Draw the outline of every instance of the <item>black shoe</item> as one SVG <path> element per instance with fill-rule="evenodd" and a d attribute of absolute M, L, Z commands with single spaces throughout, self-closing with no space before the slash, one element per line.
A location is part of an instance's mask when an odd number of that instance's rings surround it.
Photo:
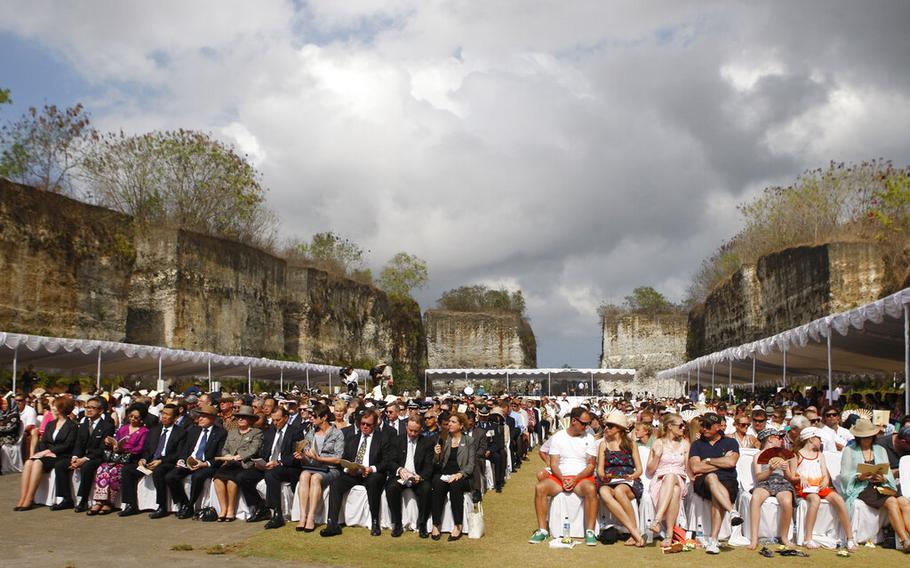
<path fill-rule="evenodd" d="M 496 493 L 501 493 L 503 492 L 503 488 L 501 487 L 496 487 L 495 490 Z"/>
<path fill-rule="evenodd" d="M 329 524 L 319 532 L 322 537 L 330 537 L 340 535 L 342 534 L 342 530 L 340 526 L 336 524 Z"/>
<path fill-rule="evenodd" d="M 393 525 L 391 536 L 395 538 L 399 537 L 403 534 L 403 530 L 401 524 L 395 524 L 397 525 Z"/>
<path fill-rule="evenodd" d="M 378 522 L 374 522 L 375 523 L 372 523 L 371 533 L 370 531 L 371 536 L 380 536 L 381 534 L 381 530 L 380 526 Z"/>
<path fill-rule="evenodd" d="M 429 537 L 429 533 L 425 528 L 421 528 L 420 530 L 419 528 L 419 538 L 424 539 L 430 538 Z"/>
<path fill-rule="evenodd" d="M 159 508 L 152 512 L 149 516 L 150 519 L 158 519 L 163 518 L 169 516 L 169 511 L 165 508 Z"/>
<path fill-rule="evenodd" d="M 64 500 L 51 506 L 50 509 L 52 511 L 58 511 L 63 510 L 70 509 L 74 508 L 74 502 L 70 499 L 64 499 Z"/>
<path fill-rule="evenodd" d="M 118 514 L 119 517 L 125 517 L 137 515 L 142 512 L 136 506 L 129 504 L 125 504 L 122 509 Z"/>
<path fill-rule="evenodd" d="M 192 507 L 187 504 L 181 506 L 177 514 L 177 518 L 183 520 L 192 518 L 194 515 L 194 511 L 193 507 Z"/>
<path fill-rule="evenodd" d="M 247 520 L 247 522 L 259 522 L 269 520 L 273 517 L 269 509 L 261 508 L 256 508 L 251 515 Z"/>
<path fill-rule="evenodd" d="M 459 533 L 457 536 L 454 536 L 450 534 L 447 539 L 447 541 L 451 542 L 456 541 L 460 539 L 463 533 Z"/>
<path fill-rule="evenodd" d="M 266 529 L 274 529 L 279 528 L 285 525 L 285 521 L 282 512 L 276 510 L 272 515 L 271 518 L 265 526 Z"/>
<path fill-rule="evenodd" d="M 80 499 L 78 503 L 74 508 L 74 512 L 79 513 L 83 513 L 87 511 L 88 509 L 87 499 Z"/>
<path fill-rule="evenodd" d="M 431 539 L 435 541 L 437 541 L 441 539 L 441 533 L 439 534 L 431 534 Z"/>

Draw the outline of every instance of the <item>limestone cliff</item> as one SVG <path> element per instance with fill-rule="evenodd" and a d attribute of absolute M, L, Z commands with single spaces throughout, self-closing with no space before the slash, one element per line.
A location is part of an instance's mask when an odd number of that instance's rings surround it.
<path fill-rule="evenodd" d="M 244 355 L 282 357 L 325 363 L 369 363 L 383 359 L 416 377 L 426 362 L 425 338 L 418 304 L 412 301 L 393 300 L 375 288 L 312 268 L 289 265 L 284 259 L 236 242 L 165 227 L 140 227 L 128 216 L 0 179 L 0 319 L 0 329 L 42 335 L 93 338 Z"/>
<path fill-rule="evenodd" d="M 427 338 L 428 366 L 433 368 L 536 368 L 536 341 L 529 323 L 517 314 L 507 313 L 490 313 L 460 312 L 432 309 L 425 312 L 425 326 Z"/>
<path fill-rule="evenodd" d="M 652 315 L 638 314 L 625 314 L 604 317 L 602 321 L 602 353 L 600 364 L 601 368 L 629 368 L 636 369 L 635 379 L 601 380 L 597 388 L 602 392 L 620 391 L 647 392 L 663 396 L 679 395 L 680 385 L 666 381 L 657 382 L 655 376 L 658 371 L 678 365 L 685 361 L 687 319 L 685 314 L 669 313 Z"/>

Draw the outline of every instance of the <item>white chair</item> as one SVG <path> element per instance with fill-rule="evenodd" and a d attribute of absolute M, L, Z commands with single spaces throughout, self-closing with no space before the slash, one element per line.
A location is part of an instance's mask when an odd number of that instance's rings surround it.
<path fill-rule="evenodd" d="M 813 530 L 812 538 L 821 544 L 827 542 L 846 542 L 846 534 L 838 524 L 836 516 L 826 500 L 822 498 Z M 841 464 L 841 451 L 823 452 L 824 459 L 835 490 L 840 491 L 839 475 Z M 796 521 L 796 543 L 802 547 L 805 540 L 805 520 L 808 507 L 806 500 L 800 499 L 794 513 Z"/>
<path fill-rule="evenodd" d="M 752 496 L 751 492 L 754 488 L 754 473 L 752 467 L 754 456 L 761 451 L 757 449 L 741 449 L 740 459 L 737 464 L 737 473 L 740 486 L 740 494 L 738 498 L 737 508 L 744 520 L 742 527 L 743 538 L 748 540 L 751 529 L 751 517 L 750 508 Z M 760 511 L 759 530 L 759 538 L 765 538 L 769 539 L 777 537 L 780 518 L 780 506 L 776 497 L 770 496 L 764 502 Z M 794 528 L 792 522 L 789 531 L 789 535 L 792 539 Z"/>
<path fill-rule="evenodd" d="M 711 503 L 695 494 L 692 484 L 684 502 L 686 514 L 686 530 L 696 534 L 700 532 L 704 535 L 708 535 L 712 532 L 711 509 Z M 743 487 L 743 479 L 750 491 L 753 485 L 751 467 L 751 461 L 758 450 L 741 448 L 740 457 L 736 465 L 738 479 L 740 486 L 739 496 L 733 506 L 740 507 L 742 503 Z M 728 540 L 735 534 L 731 522 L 731 515 L 727 512 L 723 517 L 720 531 L 718 536 L 718 540 Z M 735 533 L 738 538 L 742 538 L 742 525 L 736 529 Z M 742 510 L 738 508 L 740 515 L 744 514 Z"/>

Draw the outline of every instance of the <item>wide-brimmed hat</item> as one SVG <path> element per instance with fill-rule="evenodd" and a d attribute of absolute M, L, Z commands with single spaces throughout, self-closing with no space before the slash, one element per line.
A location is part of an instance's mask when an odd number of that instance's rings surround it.
<path fill-rule="evenodd" d="M 872 421 L 865 418 L 861 418 L 856 421 L 854 426 L 850 429 L 850 433 L 856 438 L 872 437 L 878 435 L 882 428 L 873 424 Z"/>
<path fill-rule="evenodd" d="M 821 437 L 821 431 L 819 428 L 810 426 L 810 427 L 803 428 L 800 432 L 800 440 L 804 441 L 809 439 L 813 437 Z"/>
<path fill-rule="evenodd" d="M 757 433 L 757 437 L 760 442 L 762 442 L 771 437 L 774 436 L 782 437 L 784 433 L 782 431 L 772 428 L 765 428 Z"/>
<path fill-rule="evenodd" d="M 612 424 L 618 426 L 624 430 L 628 430 L 629 426 L 628 419 L 625 414 L 617 410 L 612 410 L 602 421 L 603 423 L 608 424 Z"/>
<path fill-rule="evenodd" d="M 241 405 L 238 410 L 234 412 L 233 416 L 237 418 L 246 418 L 254 420 L 258 420 L 258 416 L 255 411 L 251 406 L 245 405 Z"/>
<path fill-rule="evenodd" d="M 217 417 L 219 413 L 217 409 L 209 404 L 201 404 L 192 411 L 197 415 L 209 415 L 207 416 Z"/>
<path fill-rule="evenodd" d="M 483 417 L 488 417 L 490 414 L 490 408 L 484 405 L 482 406 L 477 407 L 477 415 Z"/>

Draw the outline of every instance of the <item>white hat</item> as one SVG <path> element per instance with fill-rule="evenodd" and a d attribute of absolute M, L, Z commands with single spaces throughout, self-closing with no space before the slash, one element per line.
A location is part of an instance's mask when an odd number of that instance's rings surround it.
<path fill-rule="evenodd" d="M 809 439 L 813 437 L 821 437 L 821 431 L 819 428 L 810 426 L 810 427 L 805 428 L 800 431 L 800 440 L 804 441 Z"/>

